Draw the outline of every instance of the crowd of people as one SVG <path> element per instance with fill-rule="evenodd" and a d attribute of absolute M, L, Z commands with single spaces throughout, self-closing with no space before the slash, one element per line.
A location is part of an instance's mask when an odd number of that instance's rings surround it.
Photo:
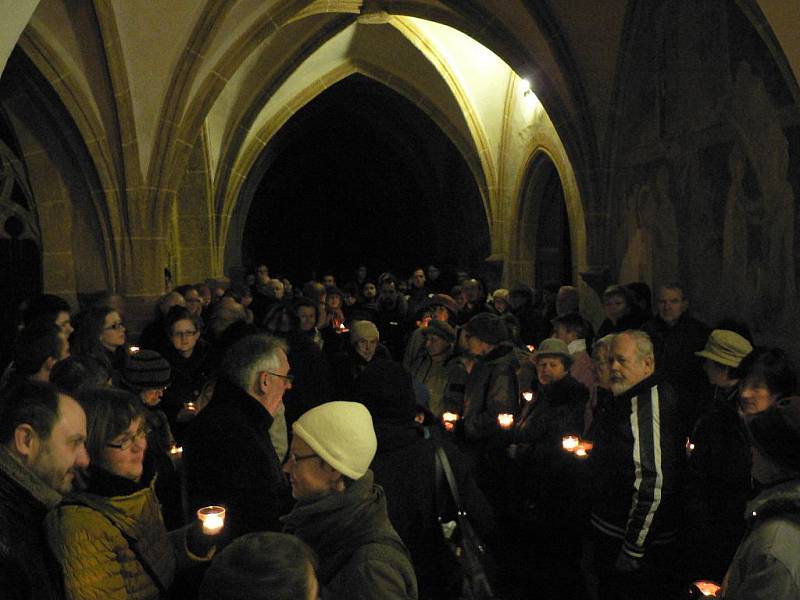
<path fill-rule="evenodd" d="M 720 586 L 716 598 L 780 600 L 800 597 L 800 409 L 795 372 L 783 350 L 755 345 L 747 324 L 730 317 L 710 327 L 692 315 L 683 285 L 667 281 L 656 290 L 655 303 L 646 284 L 612 285 L 601 295 L 606 318 L 595 328 L 580 306 L 578 290 L 571 285 L 486 290 L 482 280 L 428 266 L 401 279 L 387 272 L 372 280 L 363 265 L 341 286 L 332 272 L 297 287 L 262 264 L 244 281 L 180 286 L 158 300 L 152 321 L 132 340 L 125 326 L 125 298 L 106 293 L 75 312 L 64 299 L 46 293 L 26 302 L 0 386 L 0 589 L 5 599 L 43 599 L 446 599 L 463 597 L 464 569 L 443 532 L 457 516 L 454 499 L 441 491 L 441 452 L 452 467 L 463 513 L 489 552 L 491 597 L 509 599 L 681 599 Z M 206 521 L 208 506 L 218 522 Z"/>

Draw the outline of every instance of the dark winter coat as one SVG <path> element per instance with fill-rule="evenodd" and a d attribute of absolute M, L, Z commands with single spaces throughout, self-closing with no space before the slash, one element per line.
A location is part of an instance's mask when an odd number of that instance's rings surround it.
<path fill-rule="evenodd" d="M 61 495 L 46 485 L 26 468 L 16 461 L 4 447 L 0 446 L 0 594 L 6 600 L 61 600 L 64 596 L 62 572 L 48 545 L 44 525 L 44 520 L 48 510 L 56 506 L 61 500 Z"/>
<path fill-rule="evenodd" d="M 254 398 L 224 378 L 218 381 L 214 395 L 208 406 L 193 420 L 188 430 L 183 454 L 190 510 L 209 505 L 225 505 L 229 510 L 226 526 L 232 537 L 255 531 L 279 531 L 282 527 L 277 517 L 287 513 L 291 505 L 290 491 L 269 434 L 273 419 L 269 412 Z"/>
<path fill-rule="evenodd" d="M 700 417 L 690 437 L 691 448 L 688 453 L 687 469 L 682 492 L 685 519 L 685 542 L 690 572 L 694 579 L 709 579 L 721 581 L 740 542 L 745 527 L 741 518 L 747 502 L 752 498 L 750 447 L 746 431 L 737 410 L 738 389 L 734 387 L 728 394 L 723 394 L 710 411 Z"/>
<path fill-rule="evenodd" d="M 409 550 L 419 584 L 420 598 L 447 598 L 447 572 L 453 568 L 438 521 L 436 487 L 435 454 L 439 442 L 424 437 L 422 429 L 414 423 L 407 425 L 395 425 L 376 422 L 375 427 L 378 443 L 378 450 L 371 466 L 376 481 L 385 491 L 390 520 Z M 458 450 L 450 444 L 442 444 L 453 469 L 462 502 L 475 529 L 485 542 L 494 531 L 495 526 L 491 507 L 477 486 Z M 439 500 L 445 517 L 453 513 L 452 504 L 448 498 Z"/>
<path fill-rule="evenodd" d="M 318 579 L 325 592 L 325 598 L 331 600 L 416 600 L 418 596 L 416 578 L 407 550 L 388 518 L 385 496 L 381 487 L 374 485 L 372 472 L 368 470 L 363 477 L 351 483 L 344 493 L 333 493 L 307 501 L 300 501 L 290 513 L 281 519 L 287 532 L 292 533 L 307 543 L 316 553 L 319 559 Z"/>
<path fill-rule="evenodd" d="M 465 434 L 468 441 L 477 441 L 489 438 L 498 432 L 497 417 L 499 413 L 510 413 L 516 416 L 519 411 L 519 391 L 516 370 L 519 365 L 513 347 L 508 344 L 500 344 L 487 354 L 479 358 L 467 378 L 465 392 L 463 417 Z"/>
<path fill-rule="evenodd" d="M 704 323 L 684 312 L 675 324 L 670 326 L 659 315 L 642 325 L 642 329 L 650 336 L 654 346 L 656 371 L 663 380 L 671 384 L 677 395 L 683 436 L 689 435 L 697 419 L 709 406 L 704 400 L 711 397 L 712 389 L 702 368 L 703 358 L 696 356 L 695 352 L 703 350 L 711 330 Z"/>
<path fill-rule="evenodd" d="M 213 375 L 210 345 L 205 340 L 199 339 L 190 358 L 184 357 L 170 344 L 161 350 L 163 357 L 169 362 L 171 369 L 171 381 L 169 386 L 165 391 L 159 407 L 166 415 L 169 421 L 170 427 L 179 445 L 183 442 L 184 433 L 187 423 L 178 422 L 177 416 L 186 402 L 195 402 L 199 396 L 203 386 Z"/>

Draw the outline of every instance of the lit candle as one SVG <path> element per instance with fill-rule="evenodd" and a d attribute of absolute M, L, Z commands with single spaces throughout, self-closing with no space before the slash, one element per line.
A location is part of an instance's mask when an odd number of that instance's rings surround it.
<path fill-rule="evenodd" d="M 534 352 L 535 350 L 535 346 L 533 345 L 528 345 L 526 346 L 529 352 Z"/>
<path fill-rule="evenodd" d="M 185 402 L 184 405 L 185 410 L 192 412 L 196 411 L 196 405 L 194 402 L 188 401 L 190 402 Z"/>
<path fill-rule="evenodd" d="M 526 391 L 528 392 L 523 392 L 523 397 L 526 402 L 531 402 L 533 399 L 533 392 L 531 391 Z"/>
<path fill-rule="evenodd" d="M 442 418 L 444 426 L 447 431 L 452 431 L 455 427 L 456 422 L 458 421 L 460 417 L 457 413 L 449 412 L 445 412 L 442 414 Z"/>
<path fill-rule="evenodd" d="M 580 441 L 577 447 L 574 452 L 575 456 L 581 459 L 587 458 L 589 455 L 589 453 L 593 447 L 593 443 L 588 441 Z"/>
<path fill-rule="evenodd" d="M 497 417 L 497 421 L 499 425 L 503 429 L 509 429 L 513 426 L 514 420 L 514 415 L 509 413 L 500 413 Z"/>
<path fill-rule="evenodd" d="M 706 597 L 716 597 L 721 588 L 719 585 L 711 581 L 696 581 L 692 584 Z"/>
<path fill-rule="evenodd" d="M 130 346 L 129 349 L 129 353 L 131 354 L 135 354 L 139 352 L 140 350 L 141 349 L 137 346 Z"/>
<path fill-rule="evenodd" d="M 695 448 L 695 444 L 693 443 L 689 437 L 687 437 L 685 445 L 686 454 L 687 458 L 691 457 L 691 455 Z"/>
<path fill-rule="evenodd" d="M 225 513 L 225 508 L 220 506 L 208 506 L 199 509 L 197 512 L 197 517 L 202 523 L 202 529 L 204 534 L 209 535 L 216 535 L 220 533 L 224 525 Z"/>
<path fill-rule="evenodd" d="M 571 435 L 569 436 L 564 436 L 562 439 L 562 448 L 569 452 L 574 452 L 578 448 L 580 444 L 580 439 L 576 436 Z"/>
<path fill-rule="evenodd" d="M 182 456 L 182 451 L 183 451 L 182 447 L 174 446 L 172 446 L 170 450 L 170 455 L 174 457 L 178 457 Z"/>

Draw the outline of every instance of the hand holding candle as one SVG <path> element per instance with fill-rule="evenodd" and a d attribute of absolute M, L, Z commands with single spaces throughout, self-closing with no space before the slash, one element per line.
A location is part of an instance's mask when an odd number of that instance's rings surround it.
<path fill-rule="evenodd" d="M 717 597 L 717 594 L 721 589 L 719 585 L 711 581 L 693 581 L 693 586 L 699 590 L 703 597 Z"/>
<path fill-rule="evenodd" d="M 497 419 L 497 421 L 501 429 L 508 430 L 513 426 L 514 422 L 514 415 L 510 413 L 499 413 Z"/>
<path fill-rule="evenodd" d="M 224 525 L 225 513 L 225 508 L 220 506 L 209 506 L 198 509 L 197 516 L 202 523 L 202 529 L 204 534 L 212 536 L 217 535 L 222 531 Z"/>
<path fill-rule="evenodd" d="M 580 440 L 578 436 L 571 435 L 562 437 L 562 448 L 568 452 L 572 452 L 576 450 L 580 444 Z"/>

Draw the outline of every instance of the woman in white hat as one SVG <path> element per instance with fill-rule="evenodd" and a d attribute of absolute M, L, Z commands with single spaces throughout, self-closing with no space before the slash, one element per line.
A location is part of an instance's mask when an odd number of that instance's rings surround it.
<path fill-rule="evenodd" d="M 377 441 L 369 411 L 364 405 L 352 402 L 330 402 L 311 409 L 300 417 L 292 426 L 294 435 L 284 471 L 288 474 L 297 504 L 289 514 L 282 518 L 287 532 L 295 534 L 309 545 L 319 556 L 319 581 L 325 591 L 324 598 L 334 600 L 404 600 L 417 598 L 417 582 L 407 549 L 389 521 L 383 489 L 374 484 L 373 475 L 369 467 L 377 450 Z"/>

